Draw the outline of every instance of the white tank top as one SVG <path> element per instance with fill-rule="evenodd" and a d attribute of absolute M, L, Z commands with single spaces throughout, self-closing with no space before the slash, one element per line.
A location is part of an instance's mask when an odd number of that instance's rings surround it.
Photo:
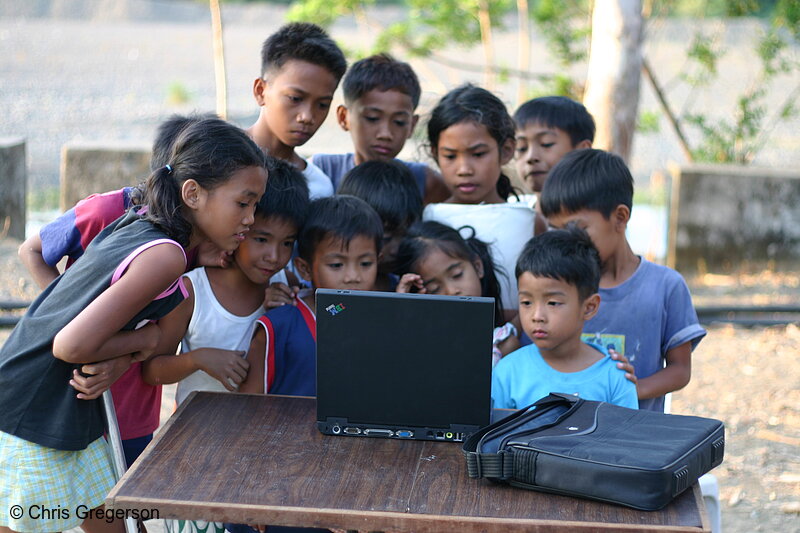
<path fill-rule="evenodd" d="M 241 350 L 246 353 L 249 347 L 256 320 L 266 311 L 262 306 L 248 316 L 234 315 L 224 308 L 215 297 L 204 267 L 199 267 L 184 275 L 191 280 L 194 294 L 194 308 L 188 328 L 181 342 L 181 354 L 200 348 L 217 348 L 231 350 Z M 177 384 L 176 401 L 178 405 L 193 391 L 228 391 L 219 381 L 202 370 L 197 370 Z"/>

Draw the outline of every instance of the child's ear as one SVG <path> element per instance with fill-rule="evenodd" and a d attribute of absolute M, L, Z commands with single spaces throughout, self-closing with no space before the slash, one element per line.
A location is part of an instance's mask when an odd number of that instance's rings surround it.
<path fill-rule="evenodd" d="M 411 137 L 418 123 L 419 118 L 419 114 L 415 114 L 412 116 L 411 123 L 411 127 L 409 131 L 409 135 L 408 135 L 407 139 Z"/>
<path fill-rule="evenodd" d="M 267 82 L 260 77 L 254 80 L 253 89 L 253 94 L 256 101 L 259 106 L 263 106 L 266 105 L 266 96 Z"/>
<path fill-rule="evenodd" d="M 588 321 L 595 316 L 599 308 L 600 302 L 600 296 L 598 293 L 594 293 L 586 299 L 583 303 L 583 317 L 584 321 Z"/>
<path fill-rule="evenodd" d="M 349 115 L 347 107 L 344 105 L 339 105 L 336 109 L 336 117 L 337 121 L 341 128 L 345 131 L 349 131 Z"/>
<path fill-rule="evenodd" d="M 627 225 L 630 219 L 631 212 L 629 207 L 623 204 L 619 204 L 614 210 L 611 215 L 611 219 L 614 224 L 615 229 L 624 233 L 627 227 Z"/>
<path fill-rule="evenodd" d="M 484 276 L 484 266 L 482 260 L 478 257 L 474 257 L 476 258 L 472 261 L 473 267 L 474 267 L 479 279 L 482 279 Z"/>
<path fill-rule="evenodd" d="M 515 139 L 507 139 L 500 147 L 500 162 L 501 166 L 506 164 L 510 162 L 514 154 L 516 144 Z"/>
<path fill-rule="evenodd" d="M 573 148 L 574 150 L 583 149 L 587 149 L 592 148 L 592 141 L 587 139 L 585 139 L 577 143 Z"/>
<path fill-rule="evenodd" d="M 305 281 L 312 282 L 311 265 L 304 259 L 298 256 L 294 258 L 294 264 L 298 272 Z"/>
<path fill-rule="evenodd" d="M 183 182 L 180 190 L 183 203 L 191 209 L 199 209 L 201 202 L 201 197 L 206 191 L 193 179 L 188 179 Z"/>

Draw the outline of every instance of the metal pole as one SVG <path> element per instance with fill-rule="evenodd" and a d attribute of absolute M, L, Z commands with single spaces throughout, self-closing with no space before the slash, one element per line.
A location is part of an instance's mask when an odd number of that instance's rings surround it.
<path fill-rule="evenodd" d="M 119 429 L 111 392 L 110 389 L 103 392 L 102 399 L 105 413 L 107 434 L 112 450 L 112 457 L 117 481 L 119 481 L 127 469 L 122 443 L 121 435 Z M 138 533 L 139 529 L 135 519 L 129 517 L 125 519 L 125 525 L 126 533 Z"/>

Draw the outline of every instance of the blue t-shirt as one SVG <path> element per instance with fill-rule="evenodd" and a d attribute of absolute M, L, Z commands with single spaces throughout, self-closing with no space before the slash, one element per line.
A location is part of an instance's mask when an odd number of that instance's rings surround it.
<path fill-rule="evenodd" d="M 707 332 L 699 324 L 687 285 L 679 273 L 666 267 L 652 263 L 642 258 L 639 266 L 630 278 L 617 287 L 599 289 L 601 301 L 597 314 L 584 325 L 583 340 L 600 345 L 607 349 L 612 348 L 626 357 L 634 366 L 637 379 L 645 378 L 664 368 L 666 351 L 690 341 L 693 350 Z M 664 412 L 664 396 L 640 401 L 638 408 Z"/>
<path fill-rule="evenodd" d="M 335 190 L 338 190 L 345 175 L 356 166 L 353 152 L 344 154 L 315 154 L 312 158 L 312 162 L 320 168 L 331 179 Z M 425 173 L 428 166 L 422 163 L 398 160 L 408 167 L 420 191 L 422 198 L 425 198 L 425 190 L 426 180 Z"/>
<path fill-rule="evenodd" d="M 564 373 L 553 369 L 542 357 L 537 347 L 532 344 L 519 349 L 501 359 L 493 369 L 491 395 L 494 408 L 521 409 L 554 392 L 573 394 L 587 400 L 602 401 L 634 409 L 638 407 L 637 393 L 635 385 L 625 377 L 624 372 L 618 369 L 615 363 L 601 346 L 586 343 L 604 354 L 603 358 L 590 366 L 578 372 Z"/>

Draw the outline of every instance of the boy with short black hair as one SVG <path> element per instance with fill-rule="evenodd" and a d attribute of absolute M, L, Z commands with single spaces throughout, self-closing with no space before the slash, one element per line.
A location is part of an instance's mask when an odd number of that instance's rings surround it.
<path fill-rule="evenodd" d="M 586 232 L 574 227 L 568 229 L 546 232 L 529 240 L 522 252 L 515 267 L 519 290 L 519 317 L 522 327 L 535 343 L 509 354 L 498 362 L 492 373 L 492 399 L 494 408 L 524 408 L 552 392 L 574 394 L 588 400 L 603 401 L 631 408 L 637 408 L 636 388 L 617 367 L 604 347 L 581 340 L 583 324 L 594 316 L 600 304 L 598 292 L 600 269 L 598 253 Z"/>
<path fill-rule="evenodd" d="M 600 295 L 602 301 L 598 313 L 584 326 L 584 337 L 615 351 L 626 357 L 635 368 L 640 408 L 659 411 L 664 410 L 664 395 L 682 388 L 689 382 L 691 375 L 691 352 L 707 332 L 699 325 L 688 288 L 680 274 L 673 270 L 650 262 L 634 254 L 626 238 L 626 229 L 631 213 L 633 194 L 633 179 L 623 160 L 615 155 L 592 148 L 568 153 L 549 174 L 540 198 L 540 206 L 551 227 L 561 228 L 572 222 L 587 231 L 598 250 L 601 262 Z"/>
<path fill-rule="evenodd" d="M 246 358 L 251 364 L 247 379 L 239 391 L 263 393 L 312 396 L 316 396 L 316 343 L 315 290 L 321 288 L 356 290 L 371 290 L 375 282 L 383 232 L 383 226 L 377 213 L 364 201 L 355 197 L 342 195 L 318 199 L 310 204 L 307 218 L 298 239 L 298 255 L 294 260 L 298 271 L 313 287 L 297 294 L 297 304 L 282 306 L 269 311 L 259 318 Z"/>
<path fill-rule="evenodd" d="M 312 199 L 333 194 L 333 186 L 328 176 L 314 164 L 302 158 L 295 152 L 295 148 L 303 145 L 311 138 L 327 117 L 334 93 L 347 66 L 343 53 L 323 29 L 311 23 L 290 23 L 282 27 L 265 41 L 262 48 L 262 63 L 261 76 L 254 81 L 253 94 L 260 108 L 258 119 L 247 131 L 256 143 L 274 157 L 288 161 L 301 170 L 307 179 Z"/>
<path fill-rule="evenodd" d="M 582 104 L 562 96 L 546 96 L 530 100 L 519 107 L 513 117 L 516 127 L 516 168 L 519 178 L 538 196 L 550 171 L 563 157 L 572 150 L 591 148 L 595 133 L 595 124 L 593 118 Z M 537 206 L 534 233 L 539 234 L 546 230 L 547 224 Z"/>
<path fill-rule="evenodd" d="M 410 65 L 395 59 L 387 54 L 378 54 L 363 59 L 353 64 L 345 76 L 343 83 L 345 104 L 338 107 L 336 113 L 339 124 L 343 130 L 350 132 L 354 145 L 354 153 L 340 154 L 315 154 L 313 160 L 331 179 L 337 191 L 344 176 L 355 166 L 371 160 L 388 161 L 396 157 L 412 134 L 419 117 L 415 112 L 420 100 L 421 88 L 417 77 Z M 411 171 L 425 203 L 443 201 L 449 194 L 439 175 L 423 163 L 403 161 Z"/>
<path fill-rule="evenodd" d="M 355 196 L 366 201 L 380 216 L 384 229 L 383 246 L 379 262 L 379 273 L 376 282 L 375 290 L 395 291 L 399 279 L 393 272 L 395 255 L 400 242 L 411 225 L 422 218 L 422 198 L 410 171 L 407 166 L 397 160 L 381 161 L 365 161 L 348 172 L 341 184 L 338 194 Z"/>

